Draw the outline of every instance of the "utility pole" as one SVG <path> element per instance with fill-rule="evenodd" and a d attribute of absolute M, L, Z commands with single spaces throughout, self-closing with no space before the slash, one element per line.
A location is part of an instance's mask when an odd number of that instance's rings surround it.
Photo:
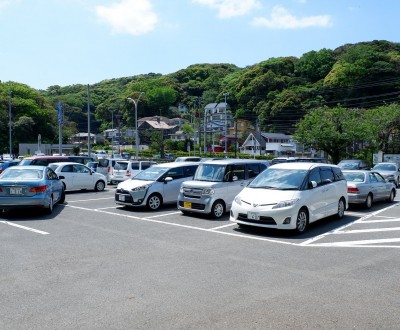
<path fill-rule="evenodd" d="M 223 95 L 225 99 L 225 147 L 224 149 L 225 155 L 226 157 L 227 149 L 227 97 L 229 94 L 230 93 L 224 92 Z"/>
<path fill-rule="evenodd" d="M 59 155 L 62 156 L 62 122 L 63 124 L 62 115 L 62 105 L 60 101 L 58 103 L 58 116 L 59 134 Z"/>
<path fill-rule="evenodd" d="M 88 97 L 87 103 L 88 117 L 88 155 L 90 158 L 91 154 L 91 150 L 90 135 L 91 128 L 90 125 L 90 86 L 89 84 L 87 85 L 88 91 L 87 89 Z"/>
<path fill-rule="evenodd" d="M 11 115 L 12 101 L 12 93 L 10 89 L 9 94 L 9 151 L 10 157 L 13 157 L 12 150 L 12 119 Z"/>

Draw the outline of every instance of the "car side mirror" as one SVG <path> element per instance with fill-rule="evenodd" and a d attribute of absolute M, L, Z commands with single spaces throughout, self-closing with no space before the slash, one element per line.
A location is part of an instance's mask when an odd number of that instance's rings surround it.
<path fill-rule="evenodd" d="M 165 183 L 167 183 L 174 180 L 173 179 L 172 177 L 165 177 L 164 182 Z"/>
<path fill-rule="evenodd" d="M 313 189 L 317 187 L 317 182 L 315 181 L 310 181 L 308 184 L 308 188 L 311 189 Z"/>

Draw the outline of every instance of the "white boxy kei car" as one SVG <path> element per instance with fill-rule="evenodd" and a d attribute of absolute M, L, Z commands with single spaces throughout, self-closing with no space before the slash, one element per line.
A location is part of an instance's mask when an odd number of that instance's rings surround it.
<path fill-rule="evenodd" d="M 334 165 L 311 163 L 299 163 L 282 163 L 271 166 L 260 174 L 245 188 L 235 197 L 230 214 L 230 220 L 241 226 L 254 226 L 270 228 L 295 230 L 299 234 L 306 230 L 308 224 L 332 215 L 342 218 L 348 206 L 347 183 L 340 168 Z"/>

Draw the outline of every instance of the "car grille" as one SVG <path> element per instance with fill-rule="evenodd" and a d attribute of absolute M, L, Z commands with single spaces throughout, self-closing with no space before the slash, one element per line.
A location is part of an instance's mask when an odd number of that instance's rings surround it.
<path fill-rule="evenodd" d="M 200 188 L 196 188 L 184 187 L 183 189 L 183 193 L 184 197 L 189 198 L 200 199 L 202 194 L 202 190 L 204 190 Z"/>
<path fill-rule="evenodd" d="M 250 223 L 261 224 L 272 225 L 276 225 L 276 223 L 274 219 L 272 217 L 260 216 L 260 219 L 258 220 L 249 219 L 247 218 L 247 214 L 241 213 L 238 214 L 238 219 L 236 220 L 244 221 Z"/>
<path fill-rule="evenodd" d="M 124 195 L 125 197 L 124 203 L 133 203 L 133 199 L 129 192 L 127 190 L 121 189 L 117 189 L 116 192 L 115 197 L 115 201 L 117 201 L 121 202 L 118 196 L 120 195 Z"/>

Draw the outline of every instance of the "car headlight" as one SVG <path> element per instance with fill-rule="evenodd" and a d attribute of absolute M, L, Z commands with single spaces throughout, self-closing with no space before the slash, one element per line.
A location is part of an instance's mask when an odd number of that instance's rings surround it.
<path fill-rule="evenodd" d="M 131 191 L 136 192 L 140 191 L 144 191 L 150 188 L 152 186 L 148 184 L 149 185 L 145 185 L 137 187 L 131 189 Z"/>
<path fill-rule="evenodd" d="M 214 190 L 213 188 L 204 188 L 202 192 L 202 195 L 213 195 L 215 191 Z"/>
<path fill-rule="evenodd" d="M 298 200 L 299 199 L 293 199 L 291 200 L 283 201 L 279 202 L 275 205 L 271 208 L 273 209 L 276 209 L 281 208 L 293 206 Z"/>
<path fill-rule="evenodd" d="M 242 205 L 242 203 L 241 199 L 239 195 L 238 195 L 234 198 L 234 202 L 239 205 Z"/>

